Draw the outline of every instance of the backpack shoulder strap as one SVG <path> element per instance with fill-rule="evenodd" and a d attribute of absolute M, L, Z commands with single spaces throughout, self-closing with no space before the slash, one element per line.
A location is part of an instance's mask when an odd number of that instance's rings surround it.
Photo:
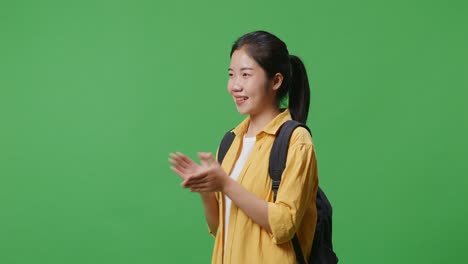
<path fill-rule="evenodd" d="M 231 145 L 235 137 L 235 133 L 230 130 L 224 136 L 221 142 L 218 150 L 217 159 L 220 164 L 222 164 L 223 161 L 225 156 Z"/>
<path fill-rule="evenodd" d="M 274 194 L 275 201 L 276 199 L 277 192 L 281 181 L 282 175 L 286 165 L 287 156 L 289 144 L 290 139 L 293 132 L 297 127 L 303 127 L 307 129 L 310 134 L 310 129 L 306 125 L 294 120 L 287 120 L 281 127 L 274 141 L 271 151 L 269 161 L 269 174 L 272 180 L 272 187 Z"/>
<path fill-rule="evenodd" d="M 282 175 L 286 165 L 287 156 L 290 139 L 293 132 L 297 127 L 303 127 L 307 129 L 310 134 L 310 129 L 306 125 L 294 120 L 287 120 L 281 127 L 275 139 L 271 150 L 269 164 L 269 174 L 272 180 L 272 188 L 274 195 L 274 200 L 276 200 L 277 193 L 281 182 Z M 300 243 L 296 233 L 292 239 L 292 242 L 296 257 L 297 263 L 306 263 L 300 244 Z"/>

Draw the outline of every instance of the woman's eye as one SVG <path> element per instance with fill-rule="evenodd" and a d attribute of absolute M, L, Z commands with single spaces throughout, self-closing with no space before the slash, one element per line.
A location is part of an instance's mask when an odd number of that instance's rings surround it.
<path fill-rule="evenodd" d="M 250 74 L 246 73 L 244 73 L 243 76 L 246 77 L 250 76 Z"/>

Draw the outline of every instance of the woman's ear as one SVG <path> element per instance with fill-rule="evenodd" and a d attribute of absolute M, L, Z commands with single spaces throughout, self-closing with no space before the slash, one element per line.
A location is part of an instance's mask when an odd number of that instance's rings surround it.
<path fill-rule="evenodd" d="M 273 78 L 273 84 L 272 82 L 273 86 L 272 89 L 276 91 L 277 90 L 280 88 L 284 79 L 283 75 L 280 73 L 276 73 L 274 77 Z"/>

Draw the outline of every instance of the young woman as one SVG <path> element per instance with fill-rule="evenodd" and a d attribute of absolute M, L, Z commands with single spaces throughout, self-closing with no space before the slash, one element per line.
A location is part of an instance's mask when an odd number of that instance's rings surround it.
<path fill-rule="evenodd" d="M 234 44 L 231 51 L 231 60 L 229 68 L 228 90 L 231 95 L 239 113 L 249 116 L 233 130 L 235 138 L 221 165 L 215 159 L 211 153 L 198 153 L 200 165 L 181 153 L 170 153 L 171 169 L 183 179 L 182 186 L 194 192 L 199 192 L 204 205 L 205 213 L 210 232 L 216 239 L 211 263 L 297 263 L 291 240 L 296 233 L 302 250 L 307 259 L 311 249 L 317 216 L 315 200 L 318 185 L 317 168 L 314 148 L 310 134 L 305 128 L 300 127 L 294 130 L 289 145 L 286 166 L 275 202 L 272 189 L 272 183 L 268 173 L 270 151 L 277 132 L 283 123 L 291 119 L 306 123 L 309 106 L 309 85 L 304 65 L 298 57 L 289 54 L 285 43 L 270 33 L 263 31 L 256 31 L 240 37 Z M 282 109 L 281 105 L 287 97 L 288 109 Z"/>

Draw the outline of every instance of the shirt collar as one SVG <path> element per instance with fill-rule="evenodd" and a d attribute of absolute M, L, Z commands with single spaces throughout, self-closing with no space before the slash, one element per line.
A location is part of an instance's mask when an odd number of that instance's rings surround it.
<path fill-rule="evenodd" d="M 273 135 L 277 135 L 276 134 L 283 123 L 287 121 L 292 119 L 291 115 L 288 109 L 285 109 L 273 119 L 263 128 L 262 132 Z M 248 117 L 242 121 L 239 125 L 232 130 L 237 136 L 244 135 L 246 132 L 248 128 L 250 121 L 250 117 Z"/>

